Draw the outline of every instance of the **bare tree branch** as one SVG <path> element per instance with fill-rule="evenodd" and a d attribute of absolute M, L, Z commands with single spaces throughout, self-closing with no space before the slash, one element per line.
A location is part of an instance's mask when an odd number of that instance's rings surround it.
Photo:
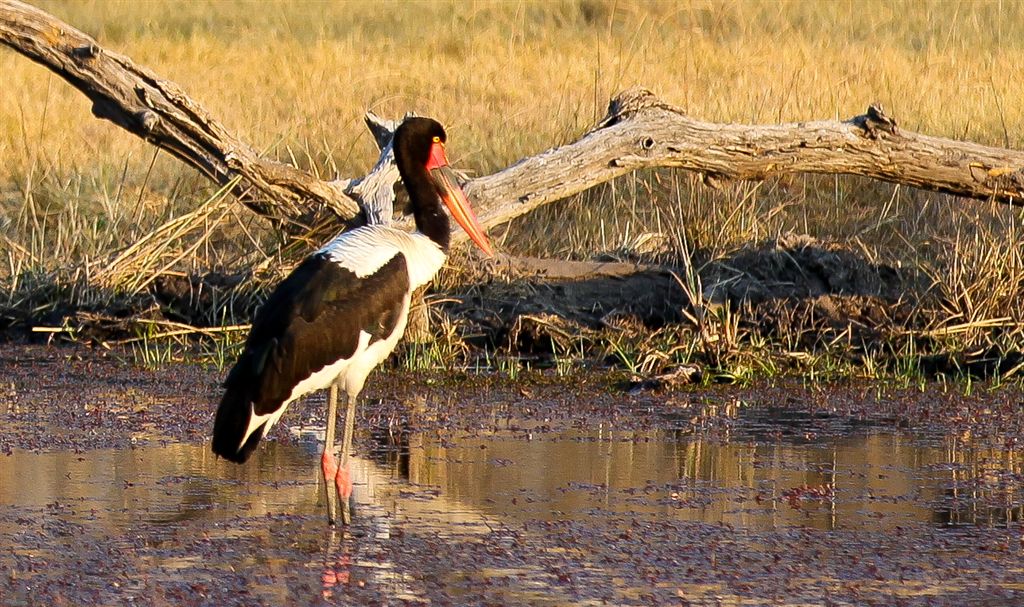
<path fill-rule="evenodd" d="M 472 180 L 466 188 L 485 226 L 495 226 L 552 201 L 559 200 L 638 169 L 660 167 L 680 168 L 704 173 L 704 182 L 712 187 L 728 179 L 761 180 L 773 176 L 800 172 L 858 175 L 964 197 L 1024 206 L 1024 152 L 917 134 L 903 130 L 877 106 L 870 106 L 865 114 L 846 121 L 821 121 L 776 125 L 717 124 L 694 120 L 641 87 L 623 92 L 610 102 L 608 114 L 597 126 L 575 142 L 524 159 L 497 173 Z"/>

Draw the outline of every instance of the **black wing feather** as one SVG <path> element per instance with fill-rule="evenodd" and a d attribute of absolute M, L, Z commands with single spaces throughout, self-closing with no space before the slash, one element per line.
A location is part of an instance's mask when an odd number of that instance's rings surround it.
<path fill-rule="evenodd" d="M 249 423 L 250 411 L 263 415 L 277 410 L 289 396 L 294 386 L 325 366 L 352 356 L 357 348 L 360 330 L 371 334 L 371 342 L 386 338 L 395 330 L 404 307 L 404 298 L 410 287 L 405 255 L 398 254 L 373 274 L 362 278 L 332 261 L 324 254 L 316 254 L 306 259 L 274 290 L 257 314 L 243 352 L 225 380 L 225 392 L 217 411 L 214 430 L 213 451 L 231 461 L 244 462 L 258 443 L 258 438 L 249 440 L 239 451 L 238 446 Z"/>

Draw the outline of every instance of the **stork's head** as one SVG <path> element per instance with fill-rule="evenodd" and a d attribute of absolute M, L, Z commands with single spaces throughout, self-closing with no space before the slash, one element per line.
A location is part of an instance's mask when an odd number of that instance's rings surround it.
<path fill-rule="evenodd" d="M 431 185 L 434 195 L 443 202 L 455 220 L 487 255 L 493 255 L 493 251 L 483 227 L 475 215 L 448 162 L 445 149 L 447 135 L 442 125 L 433 119 L 422 117 L 409 117 L 395 131 L 394 146 L 396 161 L 404 183 L 409 190 L 411 206 L 428 203 L 418 199 L 410 185 L 424 177 Z"/>

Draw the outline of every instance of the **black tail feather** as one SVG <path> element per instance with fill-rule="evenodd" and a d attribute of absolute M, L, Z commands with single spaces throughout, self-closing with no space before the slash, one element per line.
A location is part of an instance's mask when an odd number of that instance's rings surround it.
<path fill-rule="evenodd" d="M 221 401 L 216 414 L 213 434 L 212 449 L 214 453 L 230 461 L 241 464 L 245 462 L 256 448 L 262 436 L 262 426 L 254 431 L 243 445 L 239 446 L 248 427 L 252 410 L 251 401 L 246 391 L 240 391 L 228 386 Z"/>

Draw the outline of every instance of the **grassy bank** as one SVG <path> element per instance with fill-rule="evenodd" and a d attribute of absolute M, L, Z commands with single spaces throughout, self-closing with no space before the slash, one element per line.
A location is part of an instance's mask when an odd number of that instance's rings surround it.
<path fill-rule="evenodd" d="M 410 110 L 437 117 L 450 126 L 453 159 L 461 168 L 485 174 L 550 146 L 572 140 L 603 115 L 610 95 L 638 83 L 703 120 L 765 123 L 851 116 L 878 100 L 906 129 L 1016 148 L 1024 147 L 1024 74 L 1024 4 L 1013 2 L 673 2 L 241 3 L 153 1 L 149 2 L 45 2 L 43 7 L 182 86 L 229 127 L 270 155 L 329 176 L 362 174 L 377 156 L 360 118 L 367 108 L 391 117 Z M 1024 264 L 1018 211 L 852 178 L 808 176 L 708 190 L 686 173 L 640 173 L 544 209 L 496 234 L 506 252 L 583 260 L 603 253 L 700 270 L 755 243 L 793 233 L 841 244 L 872 264 L 900 269 L 923 287 L 916 336 L 901 336 L 889 349 L 915 353 L 1021 350 L 1024 307 L 1019 294 Z M 0 184 L 0 296 L 7 318 L 60 326 L 66 304 L 103 311 L 146 296 L 153 284 L 135 278 L 110 289 L 99 280 L 113 255 L 182 216 L 188 228 L 165 248 L 156 247 L 135 272 L 233 272 L 253 266 L 267 283 L 288 267 L 298 252 L 281 252 L 276 234 L 245 210 L 216 198 L 213 188 L 174 160 L 106 123 L 92 119 L 86 98 L 40 67 L 5 49 L 0 55 L 4 83 L 0 101 Z M 737 324 L 736 347 L 754 361 L 791 348 L 785 335 L 761 336 L 743 315 L 715 325 Z M 205 322 L 232 325 L 245 321 L 252 304 L 227 295 L 211 304 Z M 628 367 L 627 337 L 594 346 Z M 684 322 L 666 345 L 696 339 Z M 459 289 L 459 275 L 450 272 L 440 283 L 445 290 Z M 148 339 L 174 328 L 155 324 Z M 871 366 L 860 352 L 856 370 Z M 654 367 L 677 363 L 672 354 Z"/>

